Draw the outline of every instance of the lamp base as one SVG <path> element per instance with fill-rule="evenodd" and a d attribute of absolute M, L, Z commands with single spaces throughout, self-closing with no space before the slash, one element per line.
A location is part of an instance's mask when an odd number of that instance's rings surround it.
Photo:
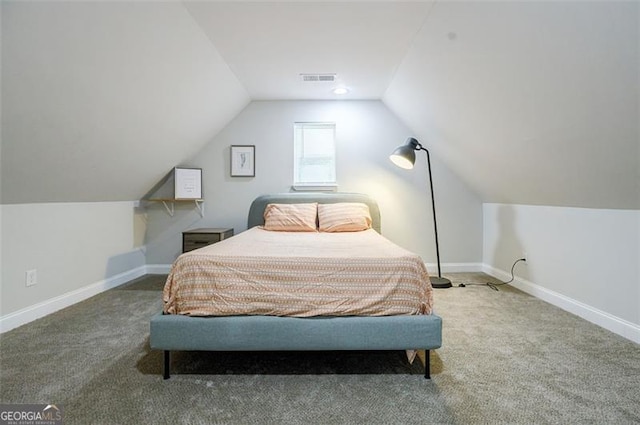
<path fill-rule="evenodd" d="M 433 288 L 443 288 L 441 289 L 447 288 L 451 288 L 452 284 L 450 280 L 446 278 L 442 277 L 430 277 L 431 284 Z"/>

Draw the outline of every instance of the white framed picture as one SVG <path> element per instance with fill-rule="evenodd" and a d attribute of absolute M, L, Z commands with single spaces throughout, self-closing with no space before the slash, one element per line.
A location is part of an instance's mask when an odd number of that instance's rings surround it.
<path fill-rule="evenodd" d="M 230 170 L 231 177 L 255 177 L 255 145 L 232 145 L 230 149 L 231 165 Z"/>
<path fill-rule="evenodd" d="M 175 185 L 174 198 L 177 199 L 202 199 L 202 169 L 196 168 L 183 168 L 175 167 L 174 172 Z"/>

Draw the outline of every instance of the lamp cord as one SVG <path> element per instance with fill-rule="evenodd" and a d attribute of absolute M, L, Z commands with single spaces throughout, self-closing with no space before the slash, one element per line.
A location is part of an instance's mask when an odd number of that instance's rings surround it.
<path fill-rule="evenodd" d="M 488 286 L 495 291 L 499 291 L 498 287 L 508 284 L 514 281 L 515 277 L 514 276 L 514 269 L 517 263 L 522 261 L 526 263 L 526 258 L 520 258 L 513 263 L 511 269 L 511 279 L 508 281 L 496 283 L 490 282 L 486 282 L 485 284 L 475 283 L 469 283 L 457 285 L 460 287 L 471 286 Z"/>
<path fill-rule="evenodd" d="M 525 258 L 520 258 L 514 262 L 511 268 L 511 278 L 509 281 L 497 283 L 489 282 L 485 284 L 495 291 L 498 291 L 498 286 L 500 286 L 508 284 L 514 281 L 514 269 L 517 263 L 521 261 L 527 262 Z"/>

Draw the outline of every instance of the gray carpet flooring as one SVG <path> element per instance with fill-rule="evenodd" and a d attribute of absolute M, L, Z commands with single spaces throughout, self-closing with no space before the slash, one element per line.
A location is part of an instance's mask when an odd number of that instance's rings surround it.
<path fill-rule="evenodd" d="M 424 380 L 422 364 L 409 365 L 403 352 L 236 353 L 209 353 L 187 352 L 173 354 L 172 379 L 165 381 L 161 378 L 162 354 L 149 350 L 149 318 L 161 308 L 160 293 L 165 276 L 146 276 L 9 332 L 0 336 L 0 403 L 51 403 L 62 407 L 66 424 L 640 424 L 640 346 L 510 287 L 505 285 L 497 292 L 479 285 L 435 291 L 436 312 L 443 317 L 443 347 L 432 354 L 432 380 Z M 492 279 L 482 274 L 448 274 L 457 283 L 483 283 Z"/>

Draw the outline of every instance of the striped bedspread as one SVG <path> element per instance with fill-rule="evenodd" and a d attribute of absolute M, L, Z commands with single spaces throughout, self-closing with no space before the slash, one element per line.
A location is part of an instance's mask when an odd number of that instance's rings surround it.
<path fill-rule="evenodd" d="M 267 315 L 300 317 L 321 316 L 369 316 L 430 314 L 432 310 L 432 290 L 424 263 L 419 256 L 397 246 L 373 230 L 339 233 L 305 232 L 274 232 L 255 227 L 229 239 L 181 255 L 173 265 L 163 291 L 164 313 L 200 316 Z"/>

